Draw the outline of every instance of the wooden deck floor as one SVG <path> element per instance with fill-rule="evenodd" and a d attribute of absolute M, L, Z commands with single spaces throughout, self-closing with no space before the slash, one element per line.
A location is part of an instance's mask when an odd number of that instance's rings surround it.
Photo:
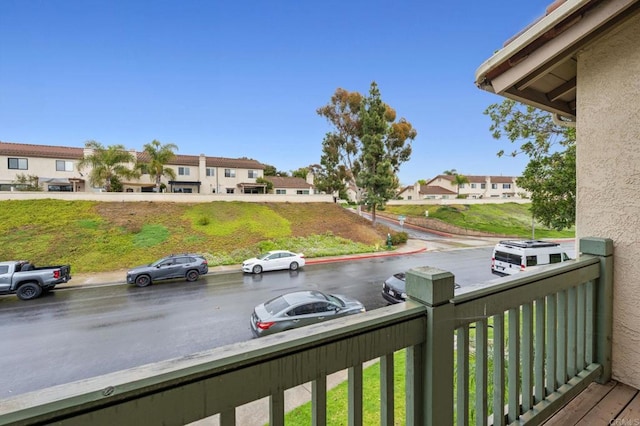
<path fill-rule="evenodd" d="M 615 381 L 602 385 L 593 383 L 546 422 L 544 426 L 559 426 L 578 425 L 582 426 L 593 425 L 634 426 L 640 426 L 640 390 Z"/>

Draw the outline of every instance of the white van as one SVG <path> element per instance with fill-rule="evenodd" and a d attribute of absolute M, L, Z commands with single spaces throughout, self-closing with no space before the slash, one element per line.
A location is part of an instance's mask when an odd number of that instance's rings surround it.
<path fill-rule="evenodd" d="M 559 243 L 550 242 L 538 240 L 505 240 L 499 242 L 495 247 L 492 255 L 491 268 L 492 273 L 502 276 L 510 275 L 530 270 L 536 266 L 560 263 L 571 259 L 562 249 Z"/>

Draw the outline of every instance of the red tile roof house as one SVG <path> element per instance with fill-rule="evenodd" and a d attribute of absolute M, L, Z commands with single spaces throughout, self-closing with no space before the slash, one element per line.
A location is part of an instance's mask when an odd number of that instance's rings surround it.
<path fill-rule="evenodd" d="M 547 8 L 546 15 L 526 28 L 482 64 L 476 72 L 475 81 L 479 88 L 551 112 L 558 123 L 576 127 L 577 145 L 577 198 L 576 239 L 591 236 L 611 239 L 613 243 L 613 308 L 610 318 L 603 318 L 612 322 L 611 349 L 612 371 L 605 371 L 603 378 L 611 378 L 640 389 L 640 243 L 640 101 L 640 0 L 574 0 L 555 2 Z M 640 414 L 635 411 L 635 423 L 640 422 Z"/>
<path fill-rule="evenodd" d="M 315 188 L 312 182 L 312 174 L 307 180 L 297 177 L 266 176 L 264 179 L 270 181 L 273 185 L 272 193 L 284 195 L 311 195 L 315 193 Z"/>
<path fill-rule="evenodd" d="M 19 174 L 38 176 L 43 191 L 95 192 L 101 189 L 91 187 L 88 178 L 89 170 L 79 170 L 77 164 L 83 156 L 91 154 L 91 150 L 83 148 L 0 142 L 0 164 L 5 163 L 7 167 L 0 168 L 0 191 L 8 191 Z M 214 194 L 234 194 L 263 192 L 264 185 L 256 184 L 256 179 L 263 176 L 264 165 L 255 160 L 246 158 L 230 158 L 177 154 L 167 166 L 175 170 L 176 180 L 161 179 L 169 192 L 180 192 Z M 124 190 L 128 192 L 151 192 L 156 184 L 147 174 L 140 178 L 123 182 Z M 147 162 L 148 158 L 147 153 L 130 150 L 139 162 Z"/>

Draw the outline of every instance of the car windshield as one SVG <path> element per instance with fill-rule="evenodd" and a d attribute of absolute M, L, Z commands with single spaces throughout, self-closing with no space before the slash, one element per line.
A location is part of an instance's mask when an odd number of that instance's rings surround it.
<path fill-rule="evenodd" d="M 269 301 L 264 304 L 265 309 L 269 314 L 273 315 L 282 311 L 286 309 L 290 306 L 288 302 L 283 298 L 285 297 L 280 296 Z"/>
<path fill-rule="evenodd" d="M 158 265 L 167 259 L 164 258 L 162 259 L 160 259 L 148 265 L 149 266 L 154 267 Z"/>
<path fill-rule="evenodd" d="M 339 306 L 344 307 L 345 307 L 345 303 L 340 299 L 333 295 L 329 294 L 326 295 L 326 296 L 329 301 Z"/>
<path fill-rule="evenodd" d="M 270 252 L 266 252 L 268 253 L 261 254 L 261 255 L 256 258 L 260 260 L 264 260 L 274 253 Z"/>

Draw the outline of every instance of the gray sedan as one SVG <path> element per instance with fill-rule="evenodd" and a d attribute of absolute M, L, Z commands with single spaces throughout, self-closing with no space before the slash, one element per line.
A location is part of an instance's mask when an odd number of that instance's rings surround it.
<path fill-rule="evenodd" d="M 365 312 L 365 307 L 361 302 L 343 295 L 324 293 L 313 289 L 313 291 L 298 291 L 282 295 L 256 306 L 250 318 L 250 324 L 253 334 L 258 337 L 308 325 L 347 315 Z"/>

